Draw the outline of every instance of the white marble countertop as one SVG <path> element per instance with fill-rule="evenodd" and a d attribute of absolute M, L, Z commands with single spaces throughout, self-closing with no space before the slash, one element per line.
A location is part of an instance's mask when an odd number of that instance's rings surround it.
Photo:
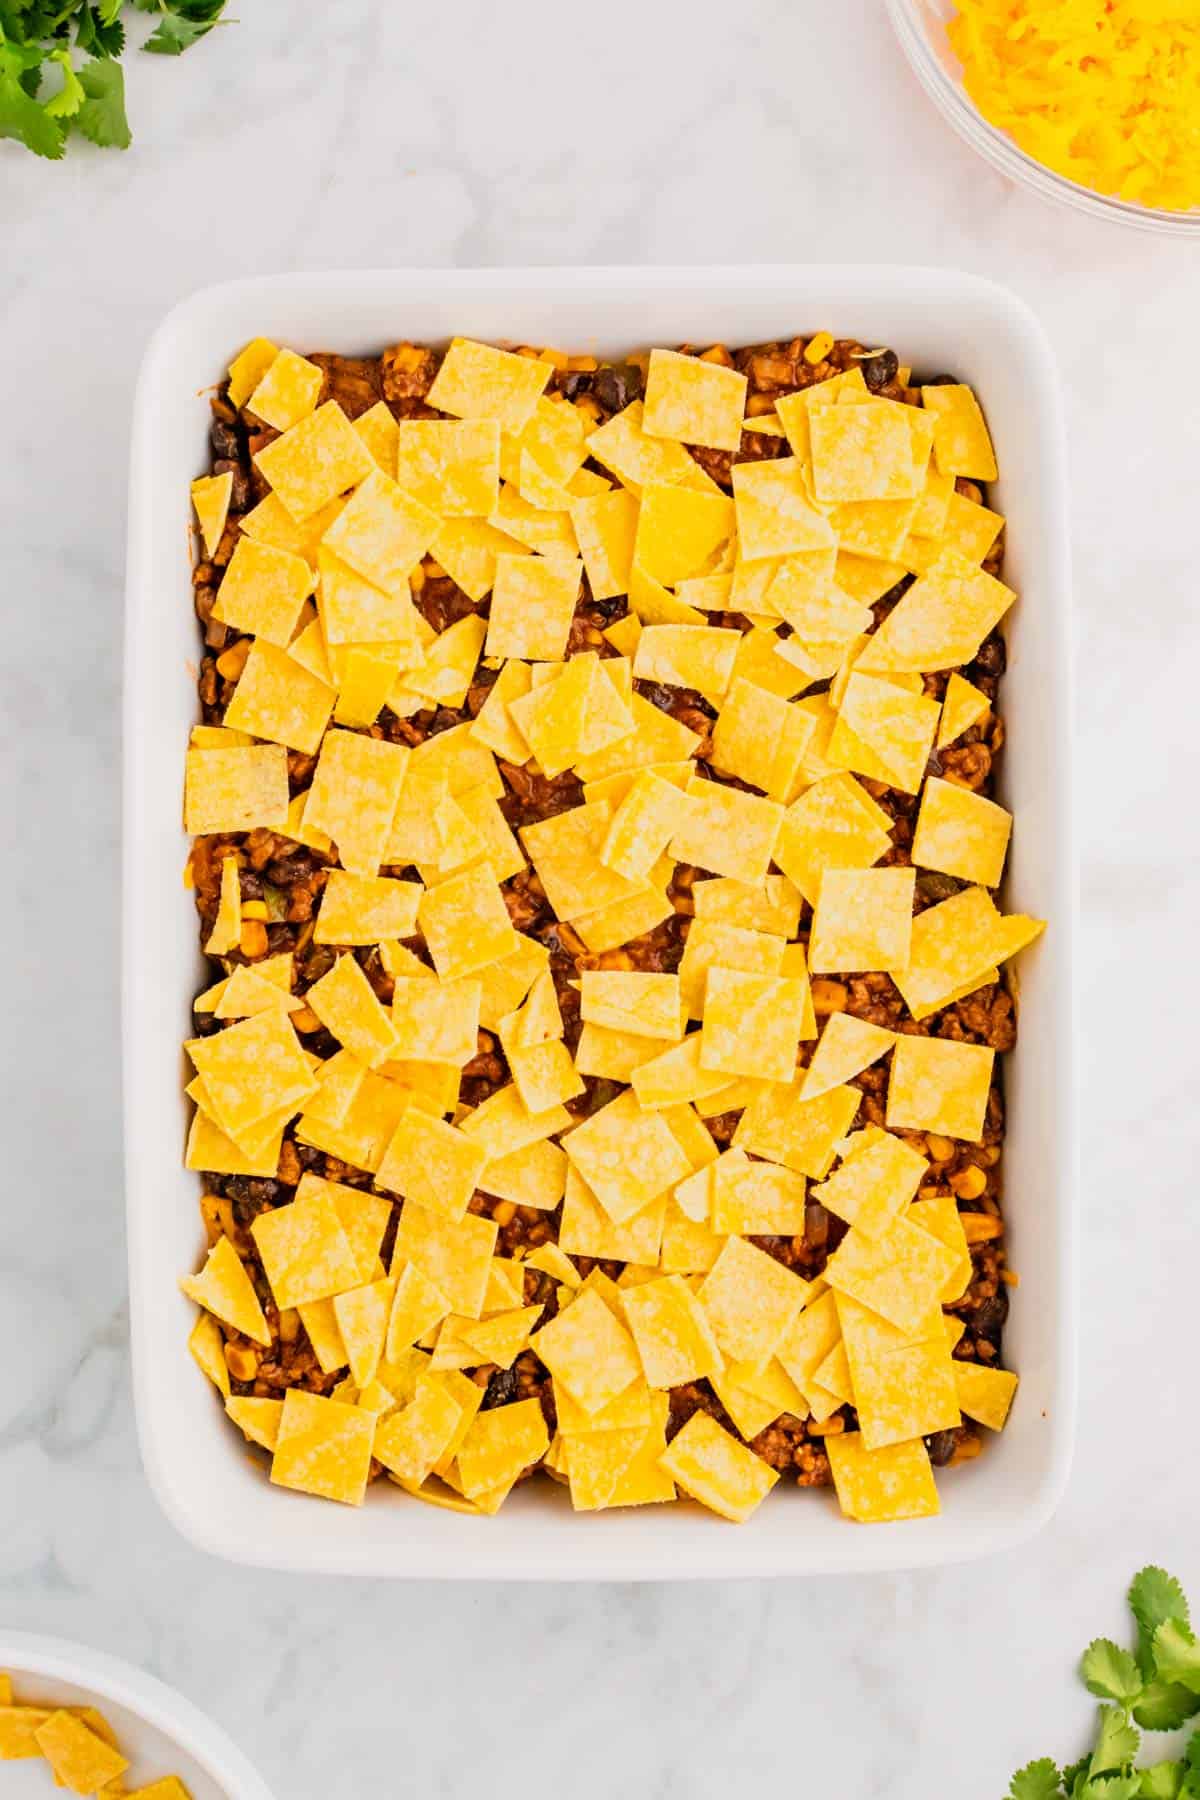
<path fill-rule="evenodd" d="M 940 124 L 902 65 L 877 0 L 608 1 L 596 45 L 550 0 L 426 7 L 359 0 L 306 8 L 242 0 L 241 20 L 181 60 L 131 59 L 131 153 L 81 153 L 50 167 L 0 143 L 5 471 L 0 487 L 0 566 L 8 625 L 0 644 L 6 879 L 0 887 L 0 942 L 9 947 L 4 992 L 5 1225 L 0 1245 L 0 1622 L 88 1639 L 172 1680 L 228 1727 L 282 1795 L 350 1800 L 372 1793 L 520 1795 L 547 1776 L 584 1800 L 612 1791 L 695 1800 L 787 1785 L 846 1796 L 999 1795 L 1018 1761 L 1081 1750 L 1088 1709 L 1071 1665 L 1092 1634 L 1123 1629 L 1121 1590 L 1140 1562 L 1163 1561 L 1199 1596 L 1193 1268 L 1196 871 L 1195 659 L 1200 649 L 1194 535 L 1200 270 L 1193 250 L 1051 210 L 995 177 Z M 137 1462 L 127 1363 L 118 1074 L 118 700 L 127 436 L 132 382 L 148 331 L 170 303 L 219 277 L 314 266 L 743 260 L 920 260 L 959 265 L 1009 282 L 1042 316 L 1062 363 L 1071 433 L 1081 681 L 1079 814 L 1082 862 L 1083 1382 L 1078 1458 L 1061 1513 L 1034 1543 L 1002 1560 L 920 1577 L 797 1584 L 588 1588 L 386 1586 L 257 1574 L 211 1562 L 184 1544 L 160 1516 Z"/>

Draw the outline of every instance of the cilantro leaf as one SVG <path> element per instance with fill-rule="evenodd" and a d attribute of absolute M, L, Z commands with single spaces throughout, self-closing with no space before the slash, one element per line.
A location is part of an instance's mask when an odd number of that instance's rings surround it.
<path fill-rule="evenodd" d="M 0 138 L 16 139 L 36 154 L 52 160 L 62 158 L 66 134 L 63 129 L 30 92 L 25 79 L 29 71 L 29 64 L 18 65 L 7 56 L 9 46 L 0 41 Z"/>
<path fill-rule="evenodd" d="M 1105 1774 L 1090 1778 L 1080 1792 L 1080 1800 L 1137 1800 L 1140 1793 L 1140 1776 L 1136 1771 L 1125 1774 Z"/>
<path fill-rule="evenodd" d="M 219 21 L 227 0 L 158 0 L 157 8 L 146 7 L 145 10 L 159 10 L 162 16 L 158 25 L 142 48 L 159 54 L 180 55 L 206 35 Z"/>
<path fill-rule="evenodd" d="M 1184 1791 L 1182 1766 L 1175 1762 L 1161 1762 L 1143 1769 L 1139 1773 L 1139 1800 L 1179 1800 Z"/>
<path fill-rule="evenodd" d="M 1060 1773 L 1055 1763 L 1050 1758 L 1041 1758 L 1026 1765 L 1013 1775 L 1006 1800 L 1061 1800 Z"/>
<path fill-rule="evenodd" d="M 1159 1567 L 1151 1565 L 1142 1569 L 1133 1579 L 1128 1594 L 1128 1602 L 1138 1626 L 1138 1656 L 1143 1669 L 1148 1675 L 1154 1672 L 1153 1640 L 1158 1627 L 1169 1620 L 1175 1620 L 1186 1626 L 1190 1623 L 1188 1602 L 1178 1581 Z"/>
<path fill-rule="evenodd" d="M 1086 1779 L 1091 1757 L 1086 1754 L 1075 1763 L 1063 1769 L 1062 1782 L 1067 1794 L 1072 1800 L 1082 1788 Z"/>
<path fill-rule="evenodd" d="M 1134 1655 L 1107 1639 L 1099 1638 L 1090 1643 L 1081 1660 L 1080 1676 L 1089 1691 L 1098 1697 L 1127 1704 L 1137 1698 L 1143 1686 L 1142 1678 Z"/>
<path fill-rule="evenodd" d="M 76 115 L 85 99 L 85 91 L 75 72 L 69 50 L 55 50 L 47 60 L 56 63 L 63 72 L 63 84 L 61 89 L 44 103 L 44 110 L 51 117 L 57 119 L 69 119 Z"/>
<path fill-rule="evenodd" d="M 101 147 L 127 148 L 132 139 L 125 111 L 123 70 L 118 62 L 105 59 L 93 59 L 83 65 L 78 75 L 87 96 L 72 123 L 88 140 Z"/>
<path fill-rule="evenodd" d="M 1126 1711 L 1121 1706 L 1110 1705 L 1099 1708 L 1099 1727 L 1089 1766 L 1090 1777 L 1110 1772 L 1122 1771 L 1128 1768 L 1137 1752 L 1140 1741 L 1139 1733 L 1130 1725 Z"/>
<path fill-rule="evenodd" d="M 1148 1730 L 1169 1731 L 1181 1727 L 1195 1714 L 1200 1711 L 1200 1695 L 1194 1694 L 1181 1684 L 1154 1680 L 1147 1684 L 1132 1708 L 1132 1714 L 1137 1724 Z"/>
<path fill-rule="evenodd" d="M 120 56 L 125 44 L 125 28 L 119 17 L 119 5 L 114 5 L 112 0 L 104 0 L 100 5 L 86 4 L 81 7 L 75 21 L 76 41 L 79 48 L 89 54 L 105 57 Z"/>
<path fill-rule="evenodd" d="M 1153 1646 L 1156 1667 L 1160 1680 L 1185 1686 L 1193 1695 L 1200 1695 L 1200 1644 L 1187 1624 L 1176 1618 L 1169 1618 L 1159 1625 L 1154 1633 Z"/>

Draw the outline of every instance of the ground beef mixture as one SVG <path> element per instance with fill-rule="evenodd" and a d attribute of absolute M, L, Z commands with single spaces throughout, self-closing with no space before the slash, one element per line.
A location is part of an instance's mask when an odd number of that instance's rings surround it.
<path fill-rule="evenodd" d="M 353 1186 L 371 1187 L 372 1176 L 297 1141 L 288 1129 L 275 1179 L 207 1174 L 202 1209 L 211 1242 L 227 1234 L 254 1278 L 273 1341 L 265 1350 L 224 1327 L 233 1391 L 277 1398 L 290 1386 L 328 1395 L 342 1376 L 323 1374 L 297 1314 L 277 1311 L 248 1227 L 258 1213 L 289 1202 L 304 1171 Z M 332 860 L 270 831 L 197 839 L 190 865 L 203 942 L 214 924 L 223 857 L 237 855 L 243 901 L 264 901 L 267 918 L 244 925 L 241 947 L 213 968 L 214 980 L 234 965 L 290 950 L 300 996 L 335 962 L 337 948 L 313 944 L 313 918 Z M 901 1133 L 931 1164 L 917 1198 L 954 1195 L 971 1249 L 974 1279 L 953 1310 L 966 1325 L 955 1357 L 998 1365 L 1012 1277 L 1006 1267 L 1001 1192 L 1004 1105 L 997 1061 L 982 1143 L 969 1144 L 924 1133 Z M 230 402 L 224 390 L 212 401 L 211 472 L 234 475 L 229 517 L 217 554 L 194 568 L 195 609 L 203 640 L 198 686 L 202 721 L 220 724 L 250 643 L 211 616 L 217 591 L 239 535 L 239 521 L 268 491 L 251 458 L 275 433 Z M 679 865 L 672 886 L 674 918 L 617 950 L 591 955 L 570 926 L 555 919 L 532 867 L 503 885 L 512 923 L 547 946 L 571 1050 L 580 1031 L 577 979 L 582 969 L 676 970 L 687 938 L 696 870 Z M 1017 1020 L 1005 986 L 991 984 L 916 1024 L 887 974 L 871 973 L 812 981 L 817 1020 L 841 1010 L 890 1029 L 1012 1050 Z M 805 359 L 806 337 L 708 353 L 748 376 L 748 418 L 770 412 L 777 398 L 859 366 L 870 391 L 904 403 L 920 400 L 893 351 L 841 339 L 816 363 Z M 402 342 L 373 359 L 312 354 L 326 376 L 320 400 L 336 399 L 351 419 L 383 399 L 398 420 L 439 416 L 425 401 L 441 360 L 435 349 Z M 952 745 L 931 754 L 927 772 L 991 795 L 1005 730 L 996 702 L 1005 666 L 1005 639 L 995 630 L 960 674 L 986 694 L 993 709 Z M 804 1487 L 830 1484 L 824 1437 L 857 1424 L 852 1408 L 845 1406 L 818 1429 L 785 1413 L 751 1441 L 756 1454 Z M 587 407 L 601 423 L 642 395 L 645 359 L 610 366 L 585 358 L 561 359 L 548 387 Z M 580 784 L 572 773 L 555 778 L 500 762 L 506 790 L 500 806 L 513 830 L 582 803 Z M 809 1201 L 803 1236 L 754 1238 L 762 1249 L 808 1278 L 819 1274 L 847 1228 L 817 1201 Z M 475 1193 L 470 1207 L 499 1225 L 497 1254 L 520 1258 L 557 1236 L 558 1216 Z M 507 1370 L 485 1365 L 472 1372 L 488 1407 L 537 1396 L 553 1433 L 556 1413 L 550 1377 L 532 1350 Z M 399 719 L 385 708 L 370 735 L 413 746 L 479 712 L 492 679 L 482 666 L 463 713 L 442 707 Z M 412 578 L 413 600 L 438 632 L 478 606 L 428 557 Z M 592 601 L 585 579 L 568 650 L 613 654 L 602 631 L 628 610 L 625 598 Z M 702 736 L 699 758 L 709 749 L 715 709 L 698 693 L 639 681 L 643 696 Z M 498 1038 L 480 1029 L 476 1056 L 463 1070 L 462 1100 L 473 1107 L 510 1079 Z M 738 453 L 695 448 L 690 454 L 728 492 L 732 463 L 787 454 L 786 440 L 746 428 Z M 893 821 L 894 845 L 882 865 L 909 865 L 918 798 L 859 777 Z M 673 1389 L 668 1437 L 701 1409 L 739 1436 L 708 1381 Z M 979 1434 L 966 1424 L 926 1439 L 935 1465 L 965 1460 L 980 1451 Z M 864 1095 L 857 1125 L 884 1124 L 887 1068 L 876 1065 L 855 1078 Z M 965 884 L 946 875 L 918 872 L 915 910 L 945 899 Z M 305 1009 L 292 1017 L 308 1049 L 327 1058 L 338 1046 Z M 526 1272 L 525 1301 L 544 1304 L 543 1323 L 556 1311 L 556 1282 L 533 1269 Z M 353 951 L 382 1002 L 390 1002 L 392 985 L 375 949 Z M 614 1098 L 616 1085 L 588 1077 L 587 1093 L 568 1106 L 580 1118 Z M 291 793 L 308 787 L 316 758 L 288 752 Z M 907 576 L 874 605 L 876 624 L 893 608 L 914 578 Z M 721 1148 L 731 1140 L 738 1114 L 707 1121 Z M 943 698 L 947 672 L 924 677 L 928 695 Z M 710 624 L 748 628 L 741 614 L 713 613 Z M 987 500 L 979 485 L 959 479 L 958 489 L 974 501 Z M 1002 537 L 983 566 L 1000 573 Z M 218 1028 L 210 1013 L 195 1016 L 200 1034 Z M 811 914 L 805 905 L 799 935 L 806 943 Z M 921 372 L 925 384 L 953 377 Z M 412 869 L 384 868 L 382 874 L 413 875 Z M 390 1257 L 394 1217 L 382 1249 Z M 601 1265 L 614 1278 L 623 1265 Z"/>

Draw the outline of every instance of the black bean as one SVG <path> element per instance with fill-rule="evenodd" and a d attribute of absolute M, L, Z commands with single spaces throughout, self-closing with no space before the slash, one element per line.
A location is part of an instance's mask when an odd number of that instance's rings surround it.
<path fill-rule="evenodd" d="M 594 378 L 592 372 L 580 371 L 569 371 L 560 375 L 554 383 L 567 399 L 573 400 L 582 394 L 589 393 L 592 389 Z"/>
<path fill-rule="evenodd" d="M 956 1446 L 957 1434 L 956 1429 L 941 1430 L 925 1438 L 930 1460 L 934 1466 L 944 1466 L 951 1460 Z"/>
<path fill-rule="evenodd" d="M 998 631 L 993 631 L 983 642 L 975 656 L 975 666 L 985 674 L 998 676 L 1004 673 L 1006 666 L 1006 650 L 1004 638 Z"/>
<path fill-rule="evenodd" d="M 509 1403 L 517 1397 L 517 1379 L 514 1366 L 507 1369 L 499 1369 L 490 1377 L 480 1410 L 489 1410 Z"/>
<path fill-rule="evenodd" d="M 916 887 L 921 896 L 931 902 L 935 902 L 947 899 L 959 891 L 962 885 L 956 878 L 933 871 L 922 870 L 917 877 Z"/>
<path fill-rule="evenodd" d="M 214 455 L 218 458 L 228 458 L 236 462 L 239 458 L 239 443 L 236 429 L 215 418 L 210 427 L 210 442 Z"/>
<path fill-rule="evenodd" d="M 1007 1286 L 1001 1285 L 994 1295 L 982 1302 L 970 1317 L 970 1328 L 976 1335 L 997 1340 L 1009 1314 L 1009 1299 Z"/>
<path fill-rule="evenodd" d="M 867 387 L 873 392 L 879 392 L 895 380 L 899 366 L 897 354 L 890 349 L 883 349 L 860 363 Z"/>
<path fill-rule="evenodd" d="M 620 365 L 602 369 L 593 376 L 592 392 L 602 407 L 610 413 L 619 412 L 640 396 L 642 391 L 642 379 L 640 371 L 632 365 Z"/>

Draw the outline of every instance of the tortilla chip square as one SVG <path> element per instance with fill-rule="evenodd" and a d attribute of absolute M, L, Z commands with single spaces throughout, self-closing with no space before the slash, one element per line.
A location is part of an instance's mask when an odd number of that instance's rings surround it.
<path fill-rule="evenodd" d="M 335 690 L 270 641 L 259 638 L 252 645 L 237 686 L 226 710 L 226 723 L 253 736 L 284 745 L 309 756 L 316 753 L 336 699 Z"/>
<path fill-rule="evenodd" d="M 426 639 L 433 635 L 413 604 L 406 581 L 387 591 L 361 576 L 323 543 L 318 555 L 317 607 L 326 644 L 331 647 L 374 644 L 393 646 L 396 661 L 408 669 L 417 666 L 424 660 Z"/>
<path fill-rule="evenodd" d="M 540 1461 L 549 1447 L 549 1435 L 539 1400 L 533 1398 L 478 1412 L 457 1452 L 457 1467 L 464 1494 L 469 1498 L 487 1494 L 497 1488 L 509 1488 L 526 1469 Z"/>
<path fill-rule="evenodd" d="M 871 867 L 891 846 L 890 821 L 849 773 L 835 773 L 817 781 L 786 810 L 773 856 L 810 905 L 817 903 L 822 875 L 829 868 L 844 870 Z"/>
<path fill-rule="evenodd" d="M 948 680 L 936 742 L 939 749 L 956 741 L 972 726 L 987 716 L 991 706 L 987 696 L 954 671 Z"/>
<path fill-rule="evenodd" d="M 814 719 L 780 697 L 738 676 L 732 681 L 713 730 L 712 766 L 762 790 L 768 797 L 786 804 L 795 797 L 800 781 L 801 762 L 817 727 Z"/>
<path fill-rule="evenodd" d="M 638 526 L 639 503 L 634 495 L 623 489 L 616 489 L 590 497 L 574 500 L 570 506 L 570 514 L 593 596 L 597 602 L 627 593 Z"/>
<path fill-rule="evenodd" d="M 337 402 L 329 400 L 256 453 L 253 460 L 292 519 L 301 524 L 334 499 L 370 475 L 375 466 L 372 457 Z"/>
<path fill-rule="evenodd" d="M 662 482 L 650 482 L 643 491 L 631 564 L 635 562 L 648 576 L 667 587 L 704 572 L 712 556 L 734 531 L 734 507 L 725 495 Z"/>
<path fill-rule="evenodd" d="M 670 1443 L 659 1464 L 689 1496 L 734 1523 L 744 1522 L 756 1509 L 778 1480 L 778 1473 L 702 1411 L 695 1412 Z"/>
<path fill-rule="evenodd" d="M 860 1433 L 838 1433 L 824 1440 L 842 1514 L 857 1521 L 875 1523 L 934 1516 L 941 1510 L 928 1452 L 920 1439 L 877 1450 L 867 1449 Z"/>
<path fill-rule="evenodd" d="M 1018 1384 L 1018 1376 L 1008 1371 L 956 1360 L 951 1364 L 959 1407 L 965 1415 L 995 1431 L 1003 1430 Z"/>
<path fill-rule="evenodd" d="M 943 548 L 933 566 L 916 580 L 879 627 L 859 662 L 862 671 L 885 670 L 925 672 L 957 667 L 973 661 L 982 643 L 1016 599 L 1011 589 L 951 548 Z"/>
<path fill-rule="evenodd" d="M 547 662 L 563 659 L 580 589 L 581 566 L 578 561 L 498 554 L 485 649 L 488 657 L 514 657 Z"/>
<path fill-rule="evenodd" d="M 315 1083 L 296 1034 L 284 1012 L 270 1012 L 233 1024 L 211 1037 L 191 1041 L 189 1052 L 205 1087 L 211 1113 L 223 1130 L 234 1138 L 290 1104 L 295 1108 L 315 1090 Z"/>
<path fill-rule="evenodd" d="M 418 921 L 437 972 L 445 982 L 470 975 L 513 954 L 518 940 L 491 865 L 483 862 L 423 892 L 418 909 Z"/>
<path fill-rule="evenodd" d="M 898 1137 L 884 1134 L 844 1162 L 811 1196 L 869 1238 L 882 1236 L 907 1209 L 929 1168 L 927 1160 Z"/>
<path fill-rule="evenodd" d="M 809 1285 L 779 1262 L 740 1237 L 729 1237 L 699 1290 L 699 1299 L 720 1346 L 728 1356 L 758 1363 L 773 1354 L 805 1304 Z"/>
<path fill-rule="evenodd" d="M 480 1180 L 487 1157 L 484 1147 L 453 1125 L 413 1107 L 402 1116 L 375 1177 L 379 1185 L 452 1220 L 461 1219 Z"/>
<path fill-rule="evenodd" d="M 887 1127 L 931 1132 L 972 1142 L 981 1142 L 995 1056 L 993 1049 L 952 1040 L 900 1035 L 894 1052 L 887 1108 Z"/>
<path fill-rule="evenodd" d="M 245 402 L 246 409 L 278 432 L 284 432 L 314 411 L 324 380 L 322 368 L 284 347 L 278 351 Z"/>
<path fill-rule="evenodd" d="M 377 1067 L 396 1051 L 396 1039 L 392 1022 L 354 956 L 348 952 L 341 955 L 330 970 L 305 993 L 305 1003 L 340 1043 L 368 1067 Z"/>
<path fill-rule="evenodd" d="M 909 960 L 915 875 L 911 868 L 857 870 L 827 869 L 823 874 L 812 926 L 809 949 L 811 968 L 817 974 L 903 969 Z"/>
<path fill-rule="evenodd" d="M 462 1407 L 438 1376 L 418 1376 L 413 1397 L 401 1408 L 379 1422 L 376 1430 L 373 1455 L 389 1472 L 406 1482 L 418 1484 L 432 1472 L 452 1443 L 462 1419 Z"/>
<path fill-rule="evenodd" d="M 469 1213 L 456 1221 L 408 1199 L 400 1215 L 392 1266 L 398 1269 L 411 1262 L 446 1296 L 452 1311 L 475 1318 L 481 1315 L 498 1228 L 493 1222 Z"/>
<path fill-rule="evenodd" d="M 389 1361 L 396 1361 L 446 1317 L 450 1310 L 446 1295 L 413 1264 L 406 1264 L 396 1275 L 393 1297 L 386 1333 L 386 1355 Z"/>
<path fill-rule="evenodd" d="M 357 1407 L 293 1388 L 286 1391 L 270 1478 L 273 1484 L 352 1505 L 360 1505 L 364 1499 L 376 1427 L 376 1416 Z"/>
<path fill-rule="evenodd" d="M 814 491 L 817 499 L 826 504 L 855 501 L 912 499 L 922 492 L 925 467 L 916 467 L 912 437 L 905 415 L 909 409 L 893 401 L 879 400 L 852 406 L 819 407 L 809 417 Z"/>
<path fill-rule="evenodd" d="M 644 882 L 665 850 L 674 830 L 679 806 L 679 786 L 649 769 L 638 771 L 624 796 L 617 805 L 600 852 L 601 861 L 631 882 Z"/>
<path fill-rule="evenodd" d="M 72 1710 L 60 1709 L 50 1713 L 33 1731 L 37 1747 L 51 1766 L 57 1785 L 64 1786 L 81 1795 L 95 1794 L 110 1783 L 116 1783 L 131 1764 L 117 1749 Z"/>
<path fill-rule="evenodd" d="M 487 516 L 495 509 L 499 492 L 500 440 L 499 427 L 494 419 L 445 420 L 405 419 L 397 426 L 395 479 L 399 487 L 441 518 L 455 516 Z"/>
<path fill-rule="evenodd" d="M 280 746 L 266 745 L 216 749 L 188 749 L 186 762 L 185 829 L 193 835 L 246 832 L 257 828 L 280 829 L 287 823 L 288 810 L 287 752 Z"/>
<path fill-rule="evenodd" d="M 283 1309 L 326 1298 L 360 1285 L 359 1264 L 330 1194 L 324 1188 L 302 1185 L 290 1203 L 261 1214 L 252 1222 L 251 1231 L 278 1309 Z"/>
<path fill-rule="evenodd" d="M 514 1082 L 496 1091 L 460 1120 L 460 1128 L 484 1145 L 491 1161 L 567 1129 L 572 1125 L 571 1115 L 561 1106 L 554 1106 L 540 1113 L 529 1113 Z"/>
<path fill-rule="evenodd" d="M 571 1131 L 562 1143 L 566 1154 L 615 1224 L 622 1224 L 640 1212 L 667 1189 L 690 1173 L 689 1161 L 661 1114 L 642 1112 L 634 1093 L 627 1090 Z"/>
<path fill-rule="evenodd" d="M 780 1082 L 790 1081 L 795 1073 L 796 1054 L 803 1022 L 806 982 L 798 978 L 756 974 L 714 966 L 707 971 L 700 1066 L 732 1076 L 745 1075 Z"/>
<path fill-rule="evenodd" d="M 179 1283 L 181 1290 L 209 1313 L 260 1344 L 269 1345 L 271 1338 L 262 1309 L 246 1269 L 229 1239 L 222 1236 L 209 1253 L 203 1268 L 197 1276 L 184 1278 Z"/>
<path fill-rule="evenodd" d="M 912 861 L 916 867 L 932 869 L 990 889 L 1000 884 L 1012 826 L 1012 814 L 985 797 L 947 781 L 932 776 L 926 781 L 912 845 Z"/>
<path fill-rule="evenodd" d="M 641 1376 L 641 1361 L 632 1335 L 594 1291 L 581 1291 L 568 1307 L 535 1335 L 531 1345 L 554 1379 L 587 1414 L 593 1415 Z"/>
<path fill-rule="evenodd" d="M 655 1265 L 661 1247 L 667 1199 L 665 1191 L 636 1214 L 619 1224 L 614 1223 L 577 1170 L 568 1163 L 559 1238 L 559 1248 L 571 1255 Z"/>
<path fill-rule="evenodd" d="M 477 1184 L 484 1192 L 536 1210 L 552 1211 L 562 1202 L 566 1183 L 567 1157 L 559 1145 L 548 1140 L 541 1140 L 489 1161 Z"/>
<path fill-rule="evenodd" d="M 651 1038 L 677 1040 L 683 1032 L 683 1016 L 678 975 L 604 969 L 583 971 L 581 979 L 581 1017 L 586 1022 Z"/>
<path fill-rule="evenodd" d="M 740 555 L 748 561 L 825 548 L 836 542 L 829 522 L 813 505 L 799 460 L 794 457 L 734 464 L 732 476 Z"/>
<path fill-rule="evenodd" d="M 417 907 L 422 889 L 417 883 L 390 878 L 356 875 L 340 869 L 330 871 L 321 899 L 313 941 L 319 943 L 366 946 L 380 943 L 385 938 L 408 938 L 415 934 Z"/>
<path fill-rule="evenodd" d="M 520 433 L 531 420 L 553 370 L 548 362 L 522 356 L 467 338 L 454 338 L 447 351 L 427 396 L 428 405 L 460 418 L 495 420 L 506 433 Z"/>
<path fill-rule="evenodd" d="M 330 730 L 323 740 L 305 810 L 305 827 L 324 831 L 336 844 L 342 865 L 353 874 L 376 876 L 384 856 L 410 756 L 405 748 L 345 730 Z"/>
<path fill-rule="evenodd" d="M 871 1451 L 957 1427 L 961 1421 L 948 1342 L 942 1329 L 935 1336 L 908 1343 L 884 1355 L 855 1356 L 855 1339 L 850 1331 L 846 1340 L 855 1386 L 854 1401 L 865 1446 Z"/>
<path fill-rule="evenodd" d="M 657 482 L 689 487 L 711 493 L 716 491 L 716 485 L 682 445 L 669 439 L 654 437 L 644 429 L 644 402 L 636 399 L 594 431 L 587 440 L 588 455 L 618 477 L 625 487 L 639 495 L 647 484 Z"/>
<path fill-rule="evenodd" d="M 646 1380 L 651 1387 L 665 1389 L 714 1375 L 723 1365 L 722 1355 L 706 1316 L 682 1277 L 676 1274 L 642 1283 L 625 1293 L 625 1315 L 639 1354 Z"/>
<path fill-rule="evenodd" d="M 240 631 L 252 633 L 270 643 L 284 648 L 293 636 L 305 601 L 314 583 L 309 565 L 300 557 L 240 535 L 219 588 L 212 617 Z"/>
<path fill-rule="evenodd" d="M 408 575 L 427 551 L 439 525 L 437 515 L 403 490 L 381 470 L 373 466 L 371 473 L 361 482 L 325 534 L 323 543 L 353 570 L 380 589 L 403 591 Z"/>
<path fill-rule="evenodd" d="M 806 1184 L 804 1176 L 777 1164 L 751 1160 L 739 1149 L 729 1149 L 713 1167 L 713 1192 L 709 1222 L 714 1232 L 723 1235 L 757 1236 L 762 1235 L 783 1236 L 804 1235 Z"/>
<path fill-rule="evenodd" d="M 216 555 L 226 524 L 233 483 L 232 471 L 228 470 L 221 475 L 199 478 L 192 482 L 190 491 L 206 554 L 210 559 Z"/>
<path fill-rule="evenodd" d="M 825 1278 L 837 1293 L 846 1293 L 908 1334 L 919 1332 L 956 1261 L 945 1245 L 901 1215 L 874 1238 L 854 1225 L 826 1265 Z"/>
<path fill-rule="evenodd" d="M 947 384 L 922 388 L 922 404 L 934 416 L 934 456 L 937 467 L 943 474 L 986 482 L 997 480 L 998 470 L 989 432 L 975 395 L 969 387 L 961 384 Z"/>
<path fill-rule="evenodd" d="M 744 882 L 736 878 L 722 877 L 694 882 L 692 892 L 695 918 L 707 924 L 724 924 L 785 938 L 795 938 L 799 925 L 801 905 L 799 893 L 787 877 L 771 873 L 762 884 Z"/>
<path fill-rule="evenodd" d="M 920 789 L 939 720 L 939 705 L 922 694 L 908 693 L 887 680 L 874 679 L 856 669 L 847 682 L 837 722 L 825 754 L 831 764 L 849 768 L 915 795 Z M 859 669 L 870 653 L 870 645 L 860 660 Z"/>
<path fill-rule="evenodd" d="M 645 627 L 639 638 L 633 662 L 633 672 L 636 679 L 694 688 L 711 700 L 718 701 L 728 690 L 741 636 L 736 631 L 699 624 L 653 624 Z M 686 490 L 672 490 L 682 495 Z"/>
<path fill-rule="evenodd" d="M 802 1098 L 812 1099 L 853 1078 L 890 1051 L 895 1041 L 895 1033 L 846 1012 L 839 1012 L 829 1015 L 801 1085 Z"/>
<path fill-rule="evenodd" d="M 394 1283 L 389 1279 L 381 1279 L 335 1295 L 332 1300 L 333 1311 L 348 1358 L 351 1381 L 361 1390 L 369 1387 L 374 1380 L 384 1351 L 386 1333 L 394 1295 Z"/>
<path fill-rule="evenodd" d="M 683 800 L 681 822 L 668 850 L 679 861 L 690 862 L 717 875 L 732 876 L 747 882 L 765 881 L 784 815 L 784 808 L 777 802 L 745 793 L 741 790 L 697 777 L 690 783 Z"/>
<path fill-rule="evenodd" d="M 467 518 L 443 519 L 430 545 L 430 553 L 472 601 L 479 602 L 489 593 L 494 583 L 497 556 L 502 553 L 519 555 L 521 546 L 517 539 L 483 519 Z"/>
<path fill-rule="evenodd" d="M 649 359 L 642 427 L 650 436 L 735 452 L 740 446 L 747 387 L 746 375 L 717 363 L 665 349 L 652 349 Z"/>
<path fill-rule="evenodd" d="M 231 404 L 237 408 L 243 407 L 279 353 L 279 346 L 266 337 L 256 337 L 231 362 L 228 369 L 228 396 Z"/>

